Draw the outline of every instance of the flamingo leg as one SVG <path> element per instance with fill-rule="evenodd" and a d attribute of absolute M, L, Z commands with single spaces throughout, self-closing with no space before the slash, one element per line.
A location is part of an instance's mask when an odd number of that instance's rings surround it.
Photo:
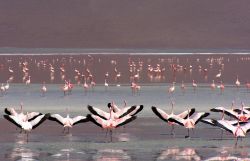
<path fill-rule="evenodd" d="M 189 127 L 188 130 L 188 135 L 184 137 L 186 138 L 189 138 L 190 134 L 189 136 Z"/>
<path fill-rule="evenodd" d="M 26 140 L 28 143 L 28 138 L 29 132 L 27 132 L 27 140 Z"/>
<path fill-rule="evenodd" d="M 112 130 L 110 130 L 110 137 L 112 143 Z"/>
<path fill-rule="evenodd" d="M 223 134 L 223 130 L 221 130 L 221 139 L 222 141 Z"/>
<path fill-rule="evenodd" d="M 64 126 L 62 133 L 66 132 L 65 131 L 65 128 Z"/>
<path fill-rule="evenodd" d="M 238 138 L 239 137 L 236 137 L 235 146 L 237 146 Z"/>
<path fill-rule="evenodd" d="M 174 130 L 174 125 L 171 125 L 171 135 L 175 135 Z"/>

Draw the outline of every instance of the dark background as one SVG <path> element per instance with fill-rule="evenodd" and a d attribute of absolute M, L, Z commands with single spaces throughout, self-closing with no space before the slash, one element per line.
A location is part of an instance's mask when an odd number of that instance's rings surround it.
<path fill-rule="evenodd" d="M 250 49 L 250 2 L 247 0 L 234 1 L 236 0 L 130 0 L 32 0 L 0 0 L 0 47 L 37 48 L 70 48 L 111 49 L 237 49 Z"/>

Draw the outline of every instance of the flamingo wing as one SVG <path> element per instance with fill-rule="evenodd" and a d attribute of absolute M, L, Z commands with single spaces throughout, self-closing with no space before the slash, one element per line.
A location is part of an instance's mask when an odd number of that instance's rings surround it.
<path fill-rule="evenodd" d="M 88 114 L 87 117 L 89 120 L 98 126 L 102 128 L 103 128 L 103 124 L 106 124 L 107 120 L 104 119 L 96 115 L 90 114 Z"/>
<path fill-rule="evenodd" d="M 136 116 L 132 116 L 127 118 L 122 119 L 119 121 L 118 122 L 116 126 L 116 128 L 124 125 L 128 123 L 129 123 L 137 118 Z"/>
<path fill-rule="evenodd" d="M 136 109 L 136 105 L 130 107 L 126 109 L 128 110 L 123 111 L 123 113 L 121 113 L 118 117 L 118 118 L 122 118 L 127 115 L 128 115 L 133 111 Z"/>
<path fill-rule="evenodd" d="M 239 114 L 241 114 L 242 110 L 240 109 L 234 109 L 233 111 Z M 245 114 L 250 113 L 248 111 L 244 110 L 243 109 L 243 114 Z"/>
<path fill-rule="evenodd" d="M 44 115 L 41 115 L 35 118 L 34 120 L 30 121 L 31 125 L 32 125 L 32 129 L 35 129 L 37 127 L 47 119 L 50 117 L 50 114 L 48 113 Z"/>
<path fill-rule="evenodd" d="M 215 112 L 222 112 L 226 110 L 224 107 L 216 107 L 211 109 L 210 110 L 210 111 Z"/>
<path fill-rule="evenodd" d="M 194 114 L 190 117 L 190 118 L 194 120 L 195 124 L 196 124 L 202 119 L 208 116 L 209 114 L 210 113 L 203 112 L 199 112 Z"/>
<path fill-rule="evenodd" d="M 174 115 L 168 119 L 168 121 L 177 123 L 178 124 L 182 126 L 184 126 L 185 119 L 184 121 L 184 119 L 179 117 L 175 115 Z"/>
<path fill-rule="evenodd" d="M 232 132 L 236 129 L 235 128 L 234 126 L 229 124 L 226 122 L 222 120 L 212 120 L 213 123 L 217 126 L 224 129 L 229 132 L 232 133 L 234 133 Z"/>
<path fill-rule="evenodd" d="M 83 116 L 77 116 L 72 119 L 73 121 L 73 125 L 80 123 L 88 122 L 89 120 L 87 117 Z"/>
<path fill-rule="evenodd" d="M 134 116 L 139 113 L 139 112 L 143 110 L 143 105 L 138 105 L 140 106 L 136 106 L 136 108 L 129 114 L 132 116 Z"/>
<path fill-rule="evenodd" d="M 5 108 L 5 110 L 4 110 L 6 114 L 16 116 L 18 115 L 14 108 Z"/>
<path fill-rule="evenodd" d="M 64 125 L 64 119 L 61 115 L 57 114 L 53 114 L 51 115 L 50 115 L 49 119 L 48 117 L 49 120 L 58 122 L 59 124 Z"/>
<path fill-rule="evenodd" d="M 242 126 L 242 130 L 243 128 L 245 132 L 249 132 L 250 130 L 250 122 L 246 123 L 246 124 Z"/>
<path fill-rule="evenodd" d="M 88 107 L 88 109 L 91 113 L 100 117 L 103 119 L 108 120 L 110 118 L 110 114 L 102 110 L 89 105 L 88 105 L 87 109 Z"/>
<path fill-rule="evenodd" d="M 169 119 L 169 115 L 167 113 L 160 109 L 156 107 L 152 106 L 151 108 L 154 113 L 161 119 L 166 122 L 170 121 L 167 119 Z"/>
<path fill-rule="evenodd" d="M 28 121 L 32 121 L 33 120 L 37 117 L 41 115 L 42 115 L 42 113 L 36 112 L 32 112 L 27 114 Z"/>
<path fill-rule="evenodd" d="M 18 119 L 18 117 L 10 115 L 4 115 L 5 120 L 6 119 L 17 126 L 17 127 L 22 128 L 21 124 L 23 123 L 19 120 L 21 119 Z"/>
<path fill-rule="evenodd" d="M 200 121 L 206 124 L 213 125 L 211 126 L 216 126 L 212 121 L 212 119 L 201 119 Z"/>
<path fill-rule="evenodd" d="M 185 119 L 189 116 L 188 115 L 190 116 L 194 114 L 195 110 L 195 108 L 191 108 L 193 109 L 187 110 L 183 112 L 178 115 L 177 116 L 181 118 Z"/>

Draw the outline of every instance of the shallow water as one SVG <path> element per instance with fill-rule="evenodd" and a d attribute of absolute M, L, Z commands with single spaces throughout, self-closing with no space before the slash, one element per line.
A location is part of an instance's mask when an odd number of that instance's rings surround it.
<path fill-rule="evenodd" d="M 170 127 L 168 126 L 151 112 L 151 106 L 159 107 L 170 113 L 170 103 L 172 99 L 175 103 L 173 108 L 176 113 L 186 110 L 187 107 L 194 107 L 198 111 L 209 111 L 209 109 L 218 106 L 231 107 L 232 101 L 235 101 L 235 107 L 241 107 L 241 101 L 248 107 L 250 103 L 249 97 L 250 92 L 243 88 L 238 89 L 231 85 L 226 85 L 224 93 L 221 95 L 219 90 L 211 91 L 208 84 L 201 84 L 194 93 L 191 86 L 188 86 L 186 91 L 183 95 L 177 83 L 175 92 L 172 96 L 166 92 L 170 84 L 163 86 L 142 86 L 140 94 L 132 95 L 130 86 L 120 86 L 122 87 L 111 86 L 106 92 L 104 86 L 98 86 L 92 91 L 85 93 L 81 87 L 76 86 L 73 90 L 71 95 L 64 96 L 60 89 L 60 85 L 54 84 L 48 85 L 48 91 L 43 98 L 40 92 L 41 84 L 32 84 L 28 87 L 22 84 L 10 84 L 10 88 L 7 94 L 0 97 L 1 116 L 5 107 L 14 107 L 19 108 L 20 101 L 24 103 L 24 111 L 38 111 L 44 113 L 58 113 L 65 115 L 65 109 L 69 108 L 70 115 L 74 116 L 79 114 L 84 115 L 88 113 L 86 106 L 89 104 L 103 109 L 107 109 L 107 103 L 113 101 L 119 106 L 123 106 L 123 100 L 126 100 L 127 105 L 144 104 L 144 110 L 138 114 L 138 118 L 124 128 L 116 129 L 113 134 L 113 142 L 110 142 L 109 136 L 105 137 L 105 132 L 91 123 L 80 124 L 75 126 L 69 134 L 62 134 L 62 127 L 54 122 L 46 121 L 29 135 L 29 142 L 27 143 L 25 134 L 19 134 L 14 125 L 4 119 L 0 119 L 0 141 L 1 145 L 0 156 L 0 160 L 76 160 L 177 160 L 205 160 L 217 156 L 230 156 L 232 160 L 250 158 L 250 142 L 249 135 L 241 141 L 239 140 L 238 146 L 234 146 L 234 139 L 231 134 L 224 132 L 222 140 L 220 135 L 221 133 L 220 129 L 199 123 L 194 132 L 191 132 L 191 138 L 185 139 L 187 131 L 178 125 L 175 129 L 175 136 L 170 135 Z M 211 113 L 210 118 L 220 118 L 219 114 Z"/>

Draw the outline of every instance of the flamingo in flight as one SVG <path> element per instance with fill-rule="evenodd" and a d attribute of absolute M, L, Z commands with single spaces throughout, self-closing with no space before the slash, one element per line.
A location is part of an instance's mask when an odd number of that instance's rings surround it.
<path fill-rule="evenodd" d="M 49 112 L 48 114 L 42 115 L 40 115 L 31 121 L 28 121 L 28 119 L 24 120 L 21 120 L 18 116 L 8 115 L 4 115 L 5 120 L 6 119 L 17 126 L 18 127 L 25 131 L 27 135 L 27 143 L 28 141 L 28 136 L 32 129 L 35 129 L 37 127 L 43 122 L 50 116 Z"/>
<path fill-rule="evenodd" d="M 26 120 L 31 121 L 35 119 L 37 117 L 43 114 L 39 112 L 30 112 L 26 114 L 23 113 L 23 106 L 21 102 L 20 106 L 20 110 L 19 114 L 14 108 L 5 108 L 5 110 L 4 110 L 7 115 L 15 116 L 16 117 L 21 120 Z"/>
<path fill-rule="evenodd" d="M 237 145 L 238 139 L 238 137 L 245 137 L 248 131 L 249 132 L 250 130 L 250 122 L 247 123 L 243 125 L 240 125 L 239 120 L 237 126 L 234 126 L 225 122 L 221 121 L 213 120 L 213 123 L 217 125 L 215 126 L 217 126 L 226 130 L 233 134 L 235 138 L 235 145 Z"/>
<path fill-rule="evenodd" d="M 113 107 L 113 112 L 119 115 L 123 114 L 124 113 L 125 113 L 131 109 L 131 107 L 129 106 L 126 107 L 127 104 L 125 100 L 124 103 L 125 107 L 121 109 L 122 108 L 120 108 L 116 105 L 115 104 L 113 101 L 111 104 Z M 143 105 L 138 105 L 140 106 L 135 106 L 137 107 L 128 114 L 132 116 L 133 116 L 137 114 L 141 111 L 143 110 Z"/>
<path fill-rule="evenodd" d="M 236 110 L 232 109 L 227 109 L 223 107 L 218 107 L 211 109 L 211 111 L 216 112 L 223 112 L 224 110 L 225 114 L 227 114 L 229 116 L 233 117 L 238 120 L 243 122 L 247 122 L 250 118 L 250 113 L 246 114 L 244 111 L 244 105 L 242 102 L 242 106 L 241 111 L 240 113 L 234 111 Z"/>
<path fill-rule="evenodd" d="M 131 122 L 132 121 L 136 119 L 136 116 L 133 116 L 127 115 L 121 118 L 115 119 L 115 120 L 111 117 L 107 120 L 102 118 L 97 115 L 90 114 L 86 116 L 88 117 L 86 118 L 89 118 L 89 120 L 98 126 L 104 129 L 107 129 L 109 131 L 110 135 L 111 143 L 112 141 L 112 130 L 119 127 Z"/>
<path fill-rule="evenodd" d="M 75 125 L 79 123 L 89 122 L 88 121 L 90 120 L 87 117 L 83 116 L 77 116 L 73 118 L 70 117 L 68 113 L 66 117 L 63 117 L 59 114 L 52 114 L 48 119 L 52 121 L 56 121 L 57 122 L 63 126 L 63 133 L 65 132 L 65 128 L 68 128 L 68 132 L 69 134 L 69 129 L 73 127 Z"/>
<path fill-rule="evenodd" d="M 208 116 L 209 114 L 210 113 L 202 112 L 199 112 L 195 113 L 191 116 L 188 115 L 188 117 L 185 119 L 179 117 L 173 116 L 167 120 L 170 120 L 168 121 L 174 122 L 182 126 L 183 126 L 188 129 L 188 135 L 184 137 L 186 138 L 189 138 L 190 134 L 189 136 L 189 129 L 194 129 L 196 124 L 202 119 Z M 188 108 L 188 113 L 189 113 L 190 110 Z"/>
<path fill-rule="evenodd" d="M 171 112 L 172 113 L 168 114 L 166 112 L 159 108 L 152 106 L 151 108 L 152 110 L 156 115 L 157 116 L 164 121 L 168 123 L 168 125 L 172 127 L 171 131 L 171 135 L 174 135 L 174 128 L 175 122 L 169 121 L 170 120 L 168 119 L 173 117 L 185 119 L 189 116 L 187 115 L 191 116 L 195 111 L 195 108 L 193 108 L 189 111 L 190 110 L 187 110 L 179 114 L 174 114 L 174 105 L 173 107 L 174 103 L 172 101 L 171 104 Z"/>
<path fill-rule="evenodd" d="M 125 110 L 119 113 L 115 113 L 114 110 L 114 105 L 113 107 L 112 103 L 108 103 L 109 112 L 106 112 L 98 108 L 88 105 L 88 109 L 92 114 L 96 115 L 105 120 L 109 120 L 110 118 L 114 120 L 117 119 L 119 119 L 125 116 L 130 114 L 132 112 L 138 107 L 134 105 L 134 106 L 129 107 Z"/>

